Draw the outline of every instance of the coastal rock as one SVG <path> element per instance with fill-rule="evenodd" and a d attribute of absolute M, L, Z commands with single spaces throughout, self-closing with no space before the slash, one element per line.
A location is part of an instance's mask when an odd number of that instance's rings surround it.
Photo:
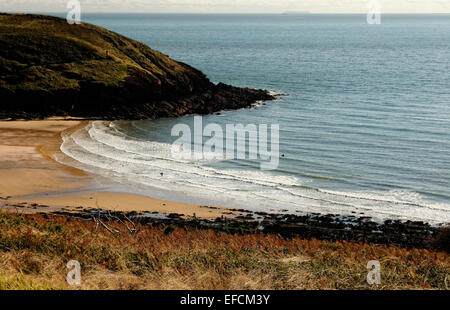
<path fill-rule="evenodd" d="M 91 24 L 69 25 L 65 19 L 39 15 L 9 14 L 0 14 L 0 118 L 42 118 L 52 116 L 68 116 L 104 119 L 154 119 L 164 117 L 174 117 L 193 113 L 208 114 L 223 110 L 249 107 L 258 101 L 275 99 L 267 91 L 234 87 L 222 83 L 214 84 L 201 72 L 183 63 L 176 61 L 161 53 L 139 42 Z"/>
<path fill-rule="evenodd" d="M 211 229 L 217 232 L 244 234 L 258 233 L 277 235 L 287 239 L 298 237 L 309 239 L 314 238 L 320 240 L 336 241 L 341 240 L 356 242 L 366 242 L 374 244 L 385 244 L 401 246 L 409 248 L 422 248 L 435 249 L 449 252 L 450 228 L 446 226 L 432 226 L 428 223 L 394 220 L 387 220 L 383 222 L 376 222 L 370 218 L 360 218 L 352 216 L 341 216 L 333 214 L 306 214 L 302 215 L 284 214 L 271 214 L 260 212 L 255 213 L 248 211 L 244 214 L 228 218 L 223 216 L 212 220 L 194 218 L 186 219 L 180 214 L 172 214 L 164 216 L 156 212 L 145 212 L 141 214 L 134 212 L 113 212 L 102 210 L 81 210 L 77 212 L 69 212 L 63 210 L 51 212 L 54 214 L 91 220 L 93 216 L 108 220 L 111 215 L 122 220 L 131 219 L 136 221 L 143 225 L 171 227 L 193 227 L 197 229 Z M 261 216 L 256 220 L 255 215 Z"/>

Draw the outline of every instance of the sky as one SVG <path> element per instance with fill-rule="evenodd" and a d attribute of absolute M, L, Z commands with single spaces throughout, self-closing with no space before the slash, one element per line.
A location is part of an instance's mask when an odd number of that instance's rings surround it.
<path fill-rule="evenodd" d="M 80 0 L 82 12 L 126 12 L 159 13 L 282 13 L 288 11 L 307 11 L 313 13 L 368 13 L 367 5 L 371 2 L 380 2 L 382 13 L 450 13 L 450 0 Z M 66 12 L 68 0 L 0 0 L 0 12 Z"/>

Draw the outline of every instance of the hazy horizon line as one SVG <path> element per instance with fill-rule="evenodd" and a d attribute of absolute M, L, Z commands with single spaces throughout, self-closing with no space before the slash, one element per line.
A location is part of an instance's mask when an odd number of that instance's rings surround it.
<path fill-rule="evenodd" d="M 89 11 L 87 12 L 82 12 L 82 14 L 147 14 L 186 15 L 190 14 L 201 15 L 362 15 L 367 15 L 367 12 L 339 12 L 335 13 L 325 12 L 322 13 L 318 12 L 283 12 L 246 12 L 242 13 L 236 12 L 153 12 L 131 11 L 127 12 L 121 11 L 122 12 L 112 11 L 107 12 L 103 11 Z M 450 14 L 450 10 L 449 12 L 428 12 L 424 13 L 414 12 L 396 12 L 382 13 L 382 15 L 446 15 Z M 42 14 L 46 13 L 51 14 L 67 14 L 67 11 L 0 11 L 0 13 L 19 14 Z"/>

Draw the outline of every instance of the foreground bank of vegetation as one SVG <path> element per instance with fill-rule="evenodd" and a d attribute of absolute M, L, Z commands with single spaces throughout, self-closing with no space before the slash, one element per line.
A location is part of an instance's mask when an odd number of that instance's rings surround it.
<path fill-rule="evenodd" d="M 389 245 L 380 245 L 343 241 L 332 242 L 313 239 L 309 240 L 298 237 L 288 240 L 276 235 L 219 233 L 212 230 L 164 226 L 146 226 L 117 219 L 109 222 L 95 220 L 89 221 L 48 214 L 23 215 L 3 212 L 0 216 L 0 289 L 229 289 L 446 289 L 450 283 L 450 254 L 436 250 L 410 249 Z M 67 262 L 74 259 L 80 262 L 82 269 L 82 286 L 69 286 L 66 282 Z M 369 260 L 378 260 L 381 265 L 381 285 L 370 286 L 366 281 L 368 271 L 366 267 Z"/>

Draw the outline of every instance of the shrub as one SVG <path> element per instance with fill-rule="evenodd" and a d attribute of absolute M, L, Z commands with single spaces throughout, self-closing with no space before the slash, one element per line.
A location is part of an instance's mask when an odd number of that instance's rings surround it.
<path fill-rule="evenodd" d="M 446 251 L 444 252 L 450 253 L 450 225 L 441 228 L 434 238 L 431 240 L 430 244 L 431 248 L 441 251 Z"/>

